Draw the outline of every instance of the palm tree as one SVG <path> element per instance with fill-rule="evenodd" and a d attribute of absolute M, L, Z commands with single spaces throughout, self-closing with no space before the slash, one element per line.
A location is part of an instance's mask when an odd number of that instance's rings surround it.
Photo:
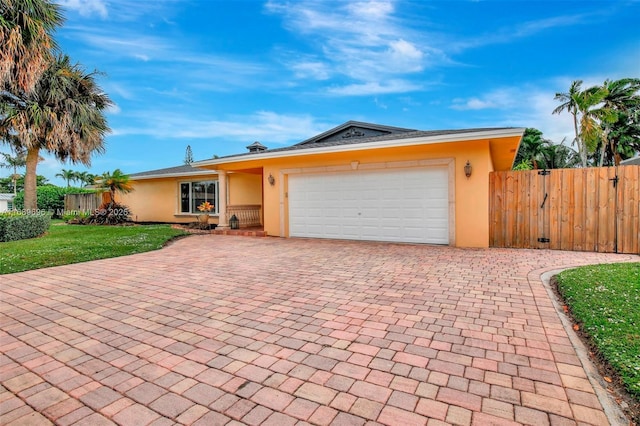
<path fill-rule="evenodd" d="M 48 66 L 51 60 L 51 50 L 57 46 L 52 36 L 57 27 L 61 26 L 64 20 L 61 11 L 60 5 L 50 0 L 0 0 L 0 90 L 15 94 L 20 91 L 28 93 L 33 91 L 39 78 Z"/>
<path fill-rule="evenodd" d="M 580 155 L 572 148 L 562 143 L 556 144 L 552 143 L 545 147 L 543 155 L 545 158 L 546 164 L 548 169 L 569 168 L 578 167 L 581 163 Z"/>
<path fill-rule="evenodd" d="M 73 181 L 77 180 L 77 172 L 76 172 L 72 170 L 62 169 L 61 173 L 58 173 L 54 176 L 64 179 L 67 183 L 67 187 L 71 187 L 70 182 Z"/>
<path fill-rule="evenodd" d="M 640 79 L 634 78 L 626 78 L 618 80 L 606 80 L 602 86 L 606 93 L 603 100 L 603 105 L 599 111 L 601 118 L 602 131 L 603 137 L 600 145 L 599 166 L 603 165 L 606 153 L 610 164 L 618 165 L 622 159 L 621 154 L 626 153 L 623 151 L 632 151 L 626 147 L 618 145 L 621 139 L 618 135 L 620 127 L 627 127 L 634 124 L 633 115 L 640 110 Z"/>
<path fill-rule="evenodd" d="M 548 168 L 544 154 L 546 148 L 552 143 L 548 140 L 543 138 L 540 130 L 533 128 L 527 128 L 525 131 L 515 159 L 514 163 L 520 165 L 529 164 L 533 169 L 544 168 Z"/>
<path fill-rule="evenodd" d="M 94 181 L 97 176 L 88 172 L 84 171 L 82 172 L 76 172 L 76 177 L 79 182 L 84 186 L 90 185 L 94 183 Z"/>
<path fill-rule="evenodd" d="M 577 144 L 580 157 L 582 161 L 582 166 L 587 167 L 587 156 L 580 135 L 578 124 L 578 112 L 577 99 L 581 91 L 582 80 L 576 80 L 571 83 L 568 93 L 556 93 L 554 99 L 561 102 L 561 105 L 555 108 L 552 113 L 555 114 L 559 114 L 564 111 L 569 112 L 573 117 L 573 121 L 575 137 L 573 143 Z"/>
<path fill-rule="evenodd" d="M 15 155 L 13 155 L 6 153 L 0 153 L 4 157 L 4 161 L 0 163 L 0 167 L 11 169 L 13 169 L 13 172 L 11 176 L 14 191 L 14 195 L 17 195 L 17 179 L 21 178 L 18 173 L 17 169 L 25 166 L 26 162 L 26 153 L 17 149 Z"/>
<path fill-rule="evenodd" d="M 116 192 L 123 194 L 125 194 L 133 191 L 133 186 L 128 175 L 124 174 L 120 169 L 116 169 L 112 172 L 104 172 L 101 177 L 97 178 L 98 183 L 101 188 L 109 190 L 111 198 L 110 205 L 115 202 L 115 196 Z"/>
<path fill-rule="evenodd" d="M 110 130 L 103 111 L 113 103 L 95 81 L 96 72 L 87 73 L 77 64 L 71 64 L 68 56 L 58 56 L 49 66 L 36 85 L 34 92 L 30 94 L 24 93 L 6 98 L 0 105 L 3 118 L 0 122 L 0 134 L 15 134 L 18 138 L 21 148 L 27 150 L 24 209 L 36 209 L 36 167 L 41 149 L 51 153 L 60 160 L 89 165 L 91 154 L 104 152 L 104 136 Z"/>

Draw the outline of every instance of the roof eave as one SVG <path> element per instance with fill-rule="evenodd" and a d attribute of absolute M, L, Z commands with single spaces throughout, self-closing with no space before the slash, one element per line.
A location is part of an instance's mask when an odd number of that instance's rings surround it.
<path fill-rule="evenodd" d="M 193 172 L 185 173 L 175 173 L 159 174 L 155 174 L 140 176 L 131 176 L 130 180 L 134 181 L 143 180 L 164 178 L 187 177 L 209 175 L 218 173 L 218 171 L 213 169 L 209 169 L 211 170 Z"/>
<path fill-rule="evenodd" d="M 369 149 L 375 149 L 428 144 L 464 142 L 473 139 L 501 138 L 508 137 L 522 136 L 526 128 L 509 128 L 507 129 L 496 129 L 484 131 L 475 131 L 451 134 L 444 134 L 402 139 L 404 138 L 372 142 L 314 148 L 297 149 L 282 151 L 258 153 L 250 155 L 243 155 L 233 156 L 217 159 L 204 160 L 192 163 L 198 167 L 211 166 L 246 161 L 261 160 L 327 153 L 355 151 Z"/>

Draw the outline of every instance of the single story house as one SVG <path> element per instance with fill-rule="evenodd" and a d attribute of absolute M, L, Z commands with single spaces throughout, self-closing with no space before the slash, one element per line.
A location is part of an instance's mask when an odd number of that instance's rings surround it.
<path fill-rule="evenodd" d="M 219 189 L 218 173 L 214 170 L 196 167 L 189 165 L 179 166 L 136 173 L 129 175 L 134 191 L 130 193 L 116 196 L 116 200 L 127 206 L 132 213 L 132 219 L 137 222 L 182 223 L 195 222 L 200 212 L 197 207 L 207 200 L 215 207 L 210 213 L 210 223 L 217 224 L 220 216 Z M 261 179 L 259 175 L 239 174 L 227 179 L 226 211 L 235 213 L 242 218 L 243 226 L 261 226 L 260 214 L 262 202 Z"/>
<path fill-rule="evenodd" d="M 136 222 L 194 223 L 199 212 L 196 207 L 206 200 L 215 206 L 210 221 L 225 229 L 232 214 L 240 219 L 240 227 L 262 226 L 268 236 L 345 239 L 440 244 L 462 247 L 489 247 L 489 172 L 511 170 L 525 128 L 489 128 L 431 131 L 422 131 L 354 121 L 350 121 L 289 147 L 269 149 L 257 142 L 247 146 L 249 152 L 199 161 L 192 164 L 132 174 L 134 192 L 121 196 L 120 200 L 130 208 Z"/>
<path fill-rule="evenodd" d="M 13 210 L 14 208 L 13 202 L 14 198 L 14 194 L 10 193 L 0 193 L 0 212 L 4 212 Z"/>

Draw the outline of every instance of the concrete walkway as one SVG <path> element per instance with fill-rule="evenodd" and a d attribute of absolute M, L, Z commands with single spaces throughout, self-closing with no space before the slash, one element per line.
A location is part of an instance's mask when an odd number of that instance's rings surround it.
<path fill-rule="evenodd" d="M 296 424 L 341 425 L 385 424 L 408 425 L 510 425 L 624 424 L 624 419 L 602 390 L 589 364 L 585 364 L 557 312 L 540 275 L 547 271 L 584 264 L 639 260 L 638 256 L 532 250 L 466 249 L 426 246 L 313 240 L 219 236 L 191 236 L 157 252 L 0 276 L 0 425 L 85 425 L 258 424 L 283 426 Z"/>

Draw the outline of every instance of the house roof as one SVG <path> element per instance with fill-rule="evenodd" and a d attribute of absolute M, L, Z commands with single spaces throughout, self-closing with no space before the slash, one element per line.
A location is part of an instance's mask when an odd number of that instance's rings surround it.
<path fill-rule="evenodd" d="M 210 166 L 238 161 L 273 158 L 308 154 L 390 147 L 395 146 L 407 146 L 425 144 L 449 142 L 460 142 L 474 139 L 521 136 L 525 129 L 509 127 L 425 131 L 386 126 L 354 121 L 349 121 L 328 131 L 291 146 L 281 148 L 269 149 L 259 152 L 249 152 L 200 161 L 193 163 L 199 166 Z"/>
<path fill-rule="evenodd" d="M 194 167 L 190 165 L 182 165 L 178 166 L 130 174 L 129 176 L 131 180 L 137 180 L 170 177 L 196 176 L 200 175 L 216 173 L 215 170 L 199 168 L 200 167 Z"/>
<path fill-rule="evenodd" d="M 14 194 L 10 193 L 0 193 L 0 200 L 5 201 L 12 201 L 14 198 Z"/>
<path fill-rule="evenodd" d="M 620 165 L 640 165 L 640 156 L 638 156 L 624 160 L 620 162 Z"/>

